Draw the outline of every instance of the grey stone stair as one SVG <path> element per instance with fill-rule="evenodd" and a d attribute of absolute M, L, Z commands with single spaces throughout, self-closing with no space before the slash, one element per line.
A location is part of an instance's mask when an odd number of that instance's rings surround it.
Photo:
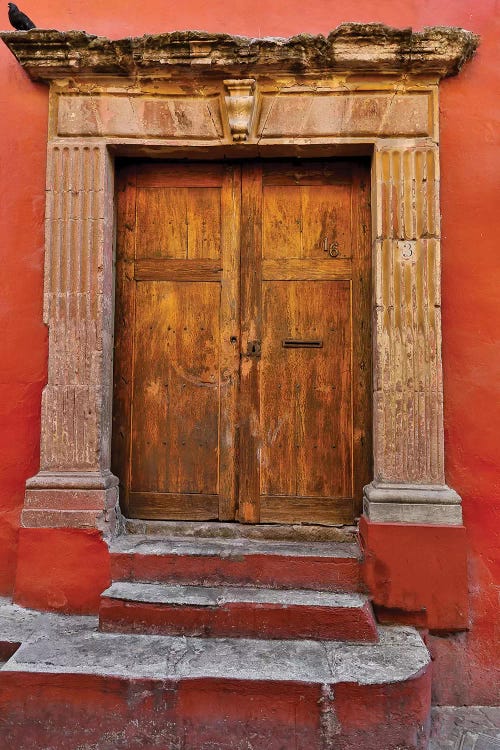
<path fill-rule="evenodd" d="M 253 637 L 258 638 L 308 638 L 349 641 L 377 641 L 377 630 L 370 603 L 367 597 L 358 593 L 337 593 L 306 590 L 272 589 L 234 586 L 230 587 L 188 586 L 126 582 L 115 582 L 102 595 L 100 613 L 100 627 L 102 631 L 151 633 L 172 635 Z"/>
<path fill-rule="evenodd" d="M 41 616 L 31 623 L 21 646 L 0 671 L 3 718 L 0 727 L 0 747 L 31 748 L 136 748 L 187 750 L 210 748 L 218 750 L 347 750 L 358 747 L 367 750 L 423 750 L 427 745 L 430 698 L 429 655 L 417 631 L 407 627 L 379 627 L 379 642 L 371 644 L 342 643 L 335 641 L 180 637 L 100 633 L 95 618 Z"/>
<path fill-rule="evenodd" d="M 274 588 L 305 589 L 325 591 L 362 591 L 361 556 L 359 546 L 351 542 L 305 542 L 285 540 L 259 540 L 244 538 L 202 538 L 180 537 L 163 538 L 146 535 L 130 534 L 117 538 L 110 543 L 112 581 L 133 581 L 215 586 L 228 585 Z"/>

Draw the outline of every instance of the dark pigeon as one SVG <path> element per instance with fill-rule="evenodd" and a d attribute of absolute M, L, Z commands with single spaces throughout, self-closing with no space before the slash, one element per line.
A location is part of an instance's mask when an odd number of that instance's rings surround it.
<path fill-rule="evenodd" d="M 19 9 L 16 5 L 12 3 L 8 3 L 9 8 L 8 13 L 9 20 L 12 25 L 16 30 L 20 30 L 27 31 L 31 29 L 36 28 L 35 25 L 28 16 L 21 11 Z"/>

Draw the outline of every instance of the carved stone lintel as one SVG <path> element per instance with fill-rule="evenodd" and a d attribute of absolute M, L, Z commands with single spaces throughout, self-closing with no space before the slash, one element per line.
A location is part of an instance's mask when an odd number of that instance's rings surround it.
<path fill-rule="evenodd" d="M 250 130 L 253 114 L 255 107 L 255 79 L 231 79 L 223 81 L 228 93 L 225 99 L 228 114 L 229 126 L 234 142 L 240 142 L 247 140 Z"/>
<path fill-rule="evenodd" d="M 279 38 L 257 39 L 198 31 L 182 31 L 116 40 L 93 36 L 81 31 L 62 31 L 37 29 L 27 32 L 0 32 L 0 36 L 32 78 L 38 80 L 95 75 L 131 76 L 135 78 L 168 76 L 182 74 L 220 71 L 225 75 L 245 77 L 245 73 L 268 73 L 273 71 L 302 73 L 323 71 L 395 74 L 430 74 L 439 78 L 456 74 L 477 48 L 479 36 L 459 28 L 431 27 L 417 33 L 411 29 L 397 29 L 381 24 L 343 23 L 326 36 L 302 34 L 287 39 Z"/>

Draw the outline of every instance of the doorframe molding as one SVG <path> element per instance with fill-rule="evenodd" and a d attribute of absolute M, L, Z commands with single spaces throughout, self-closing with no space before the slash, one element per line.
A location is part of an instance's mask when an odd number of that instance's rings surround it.
<path fill-rule="evenodd" d="M 118 481 L 110 471 L 111 450 L 114 264 L 114 163 L 116 156 L 196 159 L 298 156 L 372 155 L 373 304 L 372 308 L 374 481 L 365 488 L 364 515 L 375 522 L 461 525 L 461 498 L 445 483 L 441 343 L 439 161 L 438 95 L 440 78 L 456 74 L 477 48 L 478 36 L 464 30 L 440 27 L 417 32 L 372 24 L 343 24 L 326 37 L 301 35 L 290 39 L 252 39 L 199 32 L 181 32 L 114 41 L 77 32 L 36 31 L 0 33 L 2 38 L 32 79 L 50 83 L 46 219 L 44 320 L 49 329 L 48 382 L 42 397 L 40 472 L 27 481 L 22 526 L 94 528 L 113 534 L 118 512 Z"/>

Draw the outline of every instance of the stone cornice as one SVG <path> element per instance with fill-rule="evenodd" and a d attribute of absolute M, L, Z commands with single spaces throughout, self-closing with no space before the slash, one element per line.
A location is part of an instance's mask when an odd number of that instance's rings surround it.
<path fill-rule="evenodd" d="M 404 75 L 431 75 L 440 78 L 456 74 L 465 62 L 471 58 L 479 44 L 479 36 L 460 28 L 434 27 L 416 33 L 410 29 L 396 29 L 380 24 L 345 23 L 339 26 L 327 36 L 302 34 L 288 39 L 274 38 L 253 39 L 237 36 L 195 31 L 183 31 L 116 40 L 91 35 L 81 31 L 33 30 L 29 32 L 0 32 L 0 36 L 33 80 L 47 80 L 70 77 L 121 76 L 137 78 L 203 75 L 244 76 L 281 72 L 292 72 L 298 74 L 318 73 Z"/>

